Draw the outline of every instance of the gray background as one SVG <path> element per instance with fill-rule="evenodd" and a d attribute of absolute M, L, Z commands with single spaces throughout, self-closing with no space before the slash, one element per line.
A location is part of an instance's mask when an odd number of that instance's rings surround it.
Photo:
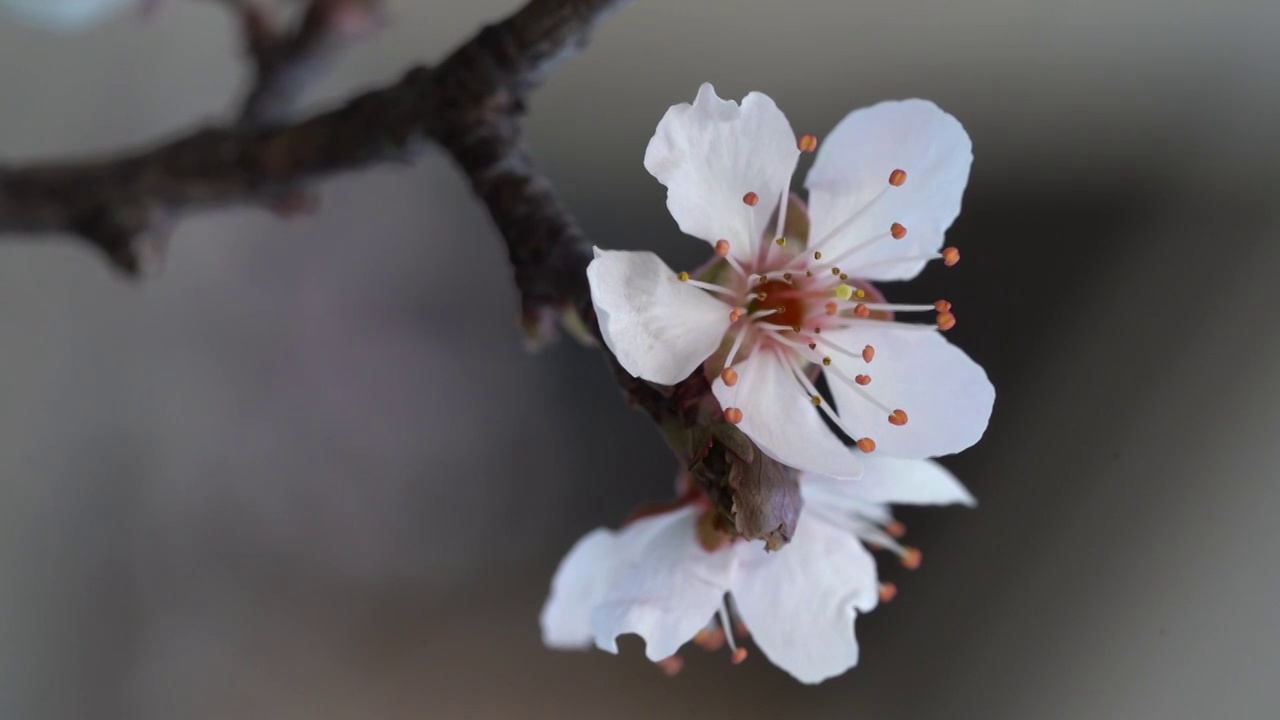
<path fill-rule="evenodd" d="M 799 132 L 825 133 L 847 110 L 889 97 L 927 96 L 958 116 L 973 136 L 977 159 L 963 214 L 950 235 L 965 262 L 889 292 L 904 300 L 952 299 L 961 321 L 950 337 L 986 366 L 999 391 L 991 428 L 980 446 L 947 462 L 979 496 L 981 507 L 906 513 L 926 563 L 913 575 L 886 564 L 900 599 L 859 621 L 863 666 L 816 689 L 801 686 L 757 656 L 740 667 L 695 651 L 681 677 L 668 681 L 628 642 L 621 657 L 543 651 L 535 622 L 551 571 L 575 537 L 669 491 L 672 463 L 645 418 L 623 406 L 598 355 L 564 344 L 536 357 L 523 354 L 501 242 L 450 162 L 435 152 L 414 168 L 386 168 L 327 183 L 319 215 L 286 223 L 254 209 L 197 217 L 179 226 L 165 274 L 142 287 L 124 283 L 78 245 L 4 245 L 0 265 L 0 717 L 28 719 L 525 717 L 1264 718 L 1278 713 L 1280 461 L 1280 322 L 1276 318 L 1278 113 L 1280 4 L 1260 0 L 1199 3 L 1169 0 L 761 2 L 642 0 L 601 28 L 590 49 L 535 96 L 527 135 L 534 155 L 599 245 L 656 249 L 675 264 L 693 264 L 705 248 L 680 237 L 640 159 L 658 117 L 708 79 L 731 97 L 755 88 L 775 96 Z M 172 0 L 154 23 L 121 19 L 82 37 L 45 36 L 0 20 L 0 154 L 10 161 L 129 147 L 228 113 L 244 76 L 227 16 L 205 3 Z M 442 54 L 516 1 L 398 2 L 390 30 L 350 53 L 309 96 L 316 107 Z"/>

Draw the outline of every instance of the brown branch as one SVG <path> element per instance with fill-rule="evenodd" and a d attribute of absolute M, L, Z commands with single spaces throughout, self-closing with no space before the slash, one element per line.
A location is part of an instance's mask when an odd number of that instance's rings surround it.
<path fill-rule="evenodd" d="M 436 67 L 411 69 L 399 82 L 352 99 L 343 106 L 293 124 L 264 125 L 286 106 L 282 83 L 317 52 L 316 24 L 323 20 L 321 8 L 356 0 L 314 0 L 299 29 L 270 52 L 262 43 L 255 51 L 259 77 L 245 105 L 246 124 L 206 129 L 150 149 L 111 159 L 0 169 L 0 235 L 74 233 L 102 251 L 119 270 L 136 275 L 157 253 L 156 242 L 175 219 L 188 212 L 236 204 L 265 204 L 318 180 L 378 163 L 410 161 L 428 140 L 449 151 L 487 206 L 506 244 L 520 294 L 525 327 L 535 333 L 566 313 L 581 318 L 586 330 L 599 338 L 584 270 L 592 257 L 584 235 L 545 179 L 536 173 L 520 144 L 520 121 L 528 94 L 559 64 L 582 48 L 596 23 L 631 0 L 532 0 L 505 21 L 486 27 Z M 610 358 L 624 395 L 651 415 L 682 459 L 744 535 L 786 542 L 798 513 L 793 477 L 775 468 L 743 438 L 730 435 L 716 415 L 708 416 L 709 387 L 699 373 L 673 388 L 657 388 L 628 375 Z M 742 493 L 738 484 L 782 477 L 779 487 L 755 487 Z"/>

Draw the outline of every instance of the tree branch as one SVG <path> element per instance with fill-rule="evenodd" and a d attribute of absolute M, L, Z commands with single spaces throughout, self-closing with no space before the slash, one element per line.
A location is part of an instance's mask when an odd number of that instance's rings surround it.
<path fill-rule="evenodd" d="M 411 161 L 427 140 L 437 142 L 454 158 L 488 208 L 506 244 L 520 294 L 525 328 L 535 335 L 566 313 L 580 318 L 585 330 L 599 339 L 585 271 L 592 255 L 583 233 L 520 146 L 520 121 L 528 94 L 561 63 L 582 48 L 596 23 L 631 0 L 533 0 L 502 22 L 488 26 L 434 68 L 412 68 L 395 84 L 357 96 L 341 107 L 292 124 L 273 125 L 296 94 L 282 89 L 319 51 L 319 28 L 337 5 L 366 0 L 313 0 L 301 25 L 290 37 L 250 46 L 256 58 L 257 80 L 245 103 L 241 124 L 205 129 L 155 147 L 115 158 L 0 169 L 0 235 L 74 234 L 101 250 L 115 267 L 133 276 L 149 266 L 165 233 L 175 220 L 186 213 L 237 204 L 265 204 L 321 179 L 380 163 Z M 788 538 L 798 512 L 793 478 L 777 490 L 768 487 L 741 494 L 738 484 L 780 474 L 761 465 L 763 454 L 741 450 L 744 439 L 705 429 L 722 425 L 717 406 L 708 417 L 709 387 L 700 372 L 672 388 L 658 388 L 628 375 L 610 356 L 618 382 L 628 400 L 648 412 L 701 483 L 747 537 L 770 538 L 776 545 Z"/>

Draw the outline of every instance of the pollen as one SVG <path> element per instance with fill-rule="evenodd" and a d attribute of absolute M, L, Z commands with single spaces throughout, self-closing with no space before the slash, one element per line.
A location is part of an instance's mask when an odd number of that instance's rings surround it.
<path fill-rule="evenodd" d="M 718 239 L 715 244 L 715 253 L 720 257 L 727 257 L 730 250 L 730 245 L 728 240 L 724 239 Z"/>
<path fill-rule="evenodd" d="M 825 311 L 828 316 L 832 316 L 836 315 L 838 308 L 837 304 L 833 301 L 829 301 L 831 302 L 826 303 L 824 307 Z"/>
<path fill-rule="evenodd" d="M 747 192 L 743 197 L 743 202 L 748 206 L 754 207 L 759 201 L 759 196 L 754 192 Z"/>
<path fill-rule="evenodd" d="M 946 331 L 955 326 L 956 322 L 955 316 L 949 312 L 942 312 L 937 315 L 937 325 L 939 330 Z"/>
<path fill-rule="evenodd" d="M 889 176 L 889 184 L 896 187 L 902 186 L 905 182 L 907 178 L 907 173 L 901 169 L 894 169 Z"/>
<path fill-rule="evenodd" d="M 690 278 L 689 273 L 685 271 L 681 271 L 676 277 L 682 282 L 687 282 Z"/>
<path fill-rule="evenodd" d="M 954 247 L 948 247 L 942 251 L 941 255 L 945 265 L 949 267 L 954 265 L 960 261 L 960 253 L 958 249 Z"/>
<path fill-rule="evenodd" d="M 835 294 L 838 299 L 843 300 L 849 300 L 854 294 L 852 287 L 846 284 L 841 284 L 835 288 Z"/>
<path fill-rule="evenodd" d="M 858 385 L 863 386 L 869 385 L 871 382 L 871 376 L 864 374 L 859 374 L 855 376 L 855 381 Z"/>
<path fill-rule="evenodd" d="M 934 303 L 934 309 L 940 313 L 945 312 L 949 312 L 952 307 L 951 303 L 945 300 L 939 300 Z"/>
<path fill-rule="evenodd" d="M 829 356 L 824 356 L 822 359 L 822 364 L 825 366 L 830 366 L 832 361 L 831 357 Z"/>
<path fill-rule="evenodd" d="M 922 560 L 922 554 L 919 549 L 911 547 L 905 547 L 901 556 L 900 561 L 903 567 L 909 570 L 915 570 L 920 567 Z"/>
<path fill-rule="evenodd" d="M 890 234 L 895 239 L 901 239 L 906 236 L 907 232 L 906 228 L 902 225 L 895 222 L 890 226 Z"/>
<path fill-rule="evenodd" d="M 870 316 L 871 312 L 867 305 L 864 303 L 858 303 L 854 309 L 854 314 L 861 318 L 866 318 Z"/>
<path fill-rule="evenodd" d="M 821 396 L 817 395 L 811 395 L 811 401 L 814 406 L 819 406 L 822 404 L 822 400 Z"/>
<path fill-rule="evenodd" d="M 866 345 L 863 349 L 861 354 L 864 362 L 869 363 L 873 360 L 875 353 L 874 347 L 870 345 Z"/>
<path fill-rule="evenodd" d="M 731 387 L 737 384 L 739 377 L 737 371 L 730 367 L 726 367 L 722 372 L 720 376 L 725 385 Z"/>
<path fill-rule="evenodd" d="M 888 421 L 895 426 L 902 426 L 908 423 L 908 415 L 901 409 L 895 409 L 888 415 Z"/>
<path fill-rule="evenodd" d="M 740 647 L 733 651 L 731 658 L 731 662 L 735 665 L 739 665 L 746 660 L 748 653 L 747 647 Z"/>
<path fill-rule="evenodd" d="M 876 448 L 876 444 L 873 439 L 867 437 L 857 440 L 857 448 L 864 453 L 872 453 Z"/>
<path fill-rule="evenodd" d="M 733 407 L 729 407 L 724 410 L 724 419 L 731 424 L 738 425 L 743 419 L 743 413 L 739 408 Z"/>
<path fill-rule="evenodd" d="M 812 134 L 804 134 L 798 139 L 797 146 L 801 152 L 812 153 L 816 151 L 818 143 L 818 138 Z"/>
<path fill-rule="evenodd" d="M 878 592 L 879 601 L 883 603 L 887 603 L 892 601 L 896 597 L 898 590 L 895 584 L 891 582 L 885 582 L 880 585 Z"/>

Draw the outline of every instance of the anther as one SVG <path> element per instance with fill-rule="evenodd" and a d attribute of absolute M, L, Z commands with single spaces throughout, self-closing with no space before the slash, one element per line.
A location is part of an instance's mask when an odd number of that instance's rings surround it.
<path fill-rule="evenodd" d="M 829 356 L 824 356 L 822 359 L 822 364 L 825 366 L 830 366 L 832 361 L 831 357 Z"/>
<path fill-rule="evenodd" d="M 743 202 L 748 206 L 754 207 L 759 201 L 759 196 L 754 192 L 747 192 L 743 197 Z"/>
<path fill-rule="evenodd" d="M 818 144 L 818 140 L 816 136 L 812 134 L 804 134 L 798 139 L 797 146 L 801 152 L 812 153 L 816 150 Z"/>
<path fill-rule="evenodd" d="M 899 539 L 905 536 L 907 530 L 905 525 L 899 521 L 895 520 L 891 520 L 884 525 L 885 532 L 892 538 Z"/>
<path fill-rule="evenodd" d="M 708 651 L 714 651 L 719 649 L 724 645 L 726 637 L 725 632 L 721 629 L 717 627 L 712 630 L 702 629 L 697 632 L 692 641 L 701 648 Z"/>
<path fill-rule="evenodd" d="M 808 344 L 809 349 L 814 350 L 816 350 L 817 345 L 816 342 L 812 342 Z"/>
<path fill-rule="evenodd" d="M 866 345 L 862 351 L 862 357 L 866 363 L 870 363 L 874 357 L 875 351 L 874 347 L 870 345 Z"/>
<path fill-rule="evenodd" d="M 858 299 L 862 299 L 866 297 L 866 292 L 861 289 L 856 289 L 854 292 L 854 297 Z"/>
<path fill-rule="evenodd" d="M 689 279 L 689 272 L 681 271 L 677 276 L 681 282 L 687 282 Z"/>
<path fill-rule="evenodd" d="M 939 330 L 946 331 L 952 328 L 956 323 L 956 318 L 952 313 L 946 312 L 942 312 L 937 315 L 937 323 Z"/>
<path fill-rule="evenodd" d="M 890 226 L 890 233 L 893 239 L 902 239 L 907 233 L 906 228 L 902 225 L 895 222 Z"/>
<path fill-rule="evenodd" d="M 839 268 L 834 266 L 831 270 L 833 276 L 839 276 L 841 272 Z"/>
<path fill-rule="evenodd" d="M 943 250 L 941 254 L 946 266 L 953 266 L 959 262 L 960 256 L 959 250 L 954 247 L 948 247 Z"/>
<path fill-rule="evenodd" d="M 857 441 L 857 448 L 864 453 L 870 453 L 874 451 L 876 447 L 875 441 L 868 437 L 864 437 Z"/>
<path fill-rule="evenodd" d="M 802 328 L 799 324 L 796 324 L 791 327 L 792 331 L 796 333 L 800 333 Z"/>
<path fill-rule="evenodd" d="M 783 280 L 787 282 L 791 282 L 794 276 L 790 273 L 784 273 L 783 276 Z"/>
<path fill-rule="evenodd" d="M 777 237 L 775 243 L 780 247 L 785 247 L 787 241 L 785 237 Z"/>
<path fill-rule="evenodd" d="M 731 323 L 735 323 L 742 318 L 743 311 L 741 308 L 736 308 L 731 311 L 729 317 L 730 317 Z"/>
<path fill-rule="evenodd" d="M 747 659 L 748 652 L 746 647 L 739 647 L 731 654 L 731 662 L 735 665 L 739 665 Z"/>
<path fill-rule="evenodd" d="M 739 408 L 733 407 L 729 407 L 724 410 L 724 417 L 727 422 L 735 425 L 740 423 L 743 418 L 743 413 Z"/>
<path fill-rule="evenodd" d="M 822 253 L 819 251 L 815 251 L 814 254 L 814 259 L 819 261 L 822 257 Z"/>
<path fill-rule="evenodd" d="M 915 570 L 920 567 L 922 560 L 922 554 L 919 549 L 911 547 L 906 547 L 903 551 L 900 561 L 903 567 L 909 570 Z"/>
<path fill-rule="evenodd" d="M 902 169 L 894 169 L 889 176 L 889 184 L 896 187 L 902 186 L 905 182 L 908 174 Z"/>
<path fill-rule="evenodd" d="M 859 374 L 855 376 L 855 381 L 858 385 L 863 386 L 869 385 L 871 381 L 871 376 L 864 374 Z"/>
<path fill-rule="evenodd" d="M 814 334 L 820 334 L 822 330 L 822 328 L 820 327 L 816 327 L 815 325 L 814 330 L 813 329 Z"/>
<path fill-rule="evenodd" d="M 891 582 L 885 582 L 880 585 L 878 593 L 879 601 L 883 603 L 887 603 L 892 601 L 896 597 L 898 590 L 895 584 Z"/>
<path fill-rule="evenodd" d="M 854 313 L 857 317 L 866 318 L 870 316 L 871 312 L 865 303 L 858 303 L 854 309 Z"/>
<path fill-rule="evenodd" d="M 840 273 L 839 277 L 842 281 L 846 281 L 850 278 L 849 277 L 846 273 Z"/>
<path fill-rule="evenodd" d="M 888 415 L 888 421 L 895 426 L 902 426 L 908 423 L 908 416 L 902 409 L 895 409 Z"/>
<path fill-rule="evenodd" d="M 819 406 L 822 404 L 822 400 L 821 396 L 817 395 L 811 396 L 811 401 L 814 406 Z"/>
<path fill-rule="evenodd" d="M 724 382 L 726 386 L 732 387 L 737 384 L 739 377 L 738 372 L 729 366 L 722 371 L 721 376 L 722 381 Z"/>
<path fill-rule="evenodd" d="M 679 673 L 683 666 L 684 662 L 683 658 L 677 655 L 674 655 L 654 663 L 667 677 L 673 677 Z"/>
<path fill-rule="evenodd" d="M 718 239 L 715 244 L 715 253 L 720 257 L 727 257 L 730 250 L 730 245 L 728 240 L 724 239 Z"/>
<path fill-rule="evenodd" d="M 825 311 L 828 316 L 832 316 L 836 315 L 838 308 L 837 304 L 833 301 L 824 304 Z"/>
<path fill-rule="evenodd" d="M 841 300 L 849 300 L 854 294 L 852 287 L 844 284 L 842 284 L 836 287 L 835 292 L 836 297 Z"/>
<path fill-rule="evenodd" d="M 949 312 L 952 307 L 951 303 L 945 300 L 939 300 L 934 303 L 934 309 L 938 312 Z"/>

